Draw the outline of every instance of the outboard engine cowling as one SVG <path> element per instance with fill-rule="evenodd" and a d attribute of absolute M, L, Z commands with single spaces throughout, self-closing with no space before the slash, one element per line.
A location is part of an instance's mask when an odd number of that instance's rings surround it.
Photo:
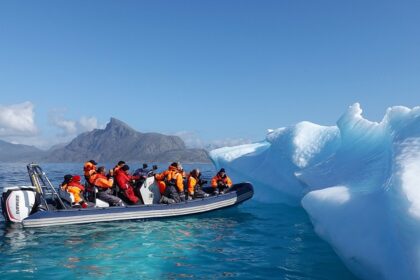
<path fill-rule="evenodd" d="M 19 187 L 4 187 L 1 199 L 1 203 L 3 215 L 6 221 L 15 222 L 21 222 L 31 214 L 37 211 L 37 209 L 40 204 L 40 199 L 39 195 L 36 191 L 35 187 L 31 186 L 23 186 Z"/>
<path fill-rule="evenodd" d="M 161 197 L 161 195 L 158 186 L 156 185 L 154 177 L 148 177 L 141 186 L 140 188 L 140 192 L 143 202 L 145 205 L 158 204 Z"/>

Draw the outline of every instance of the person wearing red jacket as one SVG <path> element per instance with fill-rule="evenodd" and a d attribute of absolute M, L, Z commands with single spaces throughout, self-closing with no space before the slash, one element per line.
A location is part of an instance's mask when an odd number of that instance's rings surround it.
<path fill-rule="evenodd" d="M 132 176 L 128 173 L 129 167 L 128 165 L 125 165 L 120 168 L 116 170 L 114 175 L 116 180 L 117 185 L 120 189 L 121 192 L 129 202 L 133 204 L 137 204 L 139 200 L 139 198 L 135 195 L 132 183 L 135 180 L 137 180 L 141 177 L 137 176 Z"/>
<path fill-rule="evenodd" d="M 126 162 L 124 161 L 119 161 L 114 168 L 110 169 L 110 174 L 116 174 L 117 171 L 125 165 L 126 165 Z"/>

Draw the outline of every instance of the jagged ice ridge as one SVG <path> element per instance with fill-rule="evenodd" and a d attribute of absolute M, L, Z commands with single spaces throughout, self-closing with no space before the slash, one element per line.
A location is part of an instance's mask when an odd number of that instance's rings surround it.
<path fill-rule="evenodd" d="M 265 201 L 280 201 L 293 204 L 301 204 L 309 215 L 318 235 L 329 243 L 348 267 L 359 277 L 366 279 L 420 279 L 420 106 L 412 109 L 399 106 L 389 108 L 381 122 L 372 122 L 363 118 L 360 105 L 356 103 L 347 110 L 338 121 L 336 126 L 326 127 L 307 122 L 301 122 L 296 125 L 269 131 L 265 140 L 257 143 L 233 147 L 216 149 L 210 152 L 210 156 L 217 167 L 225 166 L 235 180 L 250 180 L 255 186 L 257 199 Z"/>

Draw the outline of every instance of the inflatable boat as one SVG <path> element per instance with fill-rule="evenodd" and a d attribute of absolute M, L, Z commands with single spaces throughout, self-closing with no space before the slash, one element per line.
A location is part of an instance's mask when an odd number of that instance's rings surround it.
<path fill-rule="evenodd" d="M 141 197 L 143 204 L 139 205 L 116 206 L 110 207 L 107 203 L 96 199 L 89 208 L 76 208 L 72 203 L 72 198 L 70 194 L 54 187 L 41 167 L 35 164 L 29 164 L 27 167 L 32 186 L 4 187 L 1 199 L 2 211 L 6 221 L 16 223 L 22 223 L 24 227 L 38 227 L 111 221 L 141 219 L 152 219 L 197 214 L 236 205 L 253 197 L 253 186 L 249 183 L 234 184 L 225 194 L 212 195 L 202 198 L 171 204 L 159 204 L 160 194 L 153 176 L 146 179 L 140 189 Z"/>

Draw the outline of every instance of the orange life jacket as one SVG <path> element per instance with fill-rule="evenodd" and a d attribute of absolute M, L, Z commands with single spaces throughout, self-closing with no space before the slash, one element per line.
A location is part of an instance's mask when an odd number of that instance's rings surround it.
<path fill-rule="evenodd" d="M 178 189 L 179 192 L 183 192 L 184 190 L 184 186 L 182 173 L 181 173 L 176 169 L 168 174 L 166 180 L 164 180 L 168 183 L 171 183 L 175 185 Z"/>
<path fill-rule="evenodd" d="M 89 161 L 84 164 L 84 175 L 85 177 L 89 177 L 92 173 L 92 171 L 96 171 L 96 166 Z"/>
<path fill-rule="evenodd" d="M 81 194 L 82 190 L 77 186 L 73 186 L 69 185 L 67 187 L 67 192 L 73 194 L 75 204 L 76 203 L 78 203 L 83 200 L 81 196 Z"/>
<path fill-rule="evenodd" d="M 95 182 L 98 177 L 99 173 L 96 173 L 96 171 L 94 172 L 89 176 L 88 180 L 91 185 L 95 185 Z"/>
<path fill-rule="evenodd" d="M 97 174 L 96 178 L 93 184 L 101 189 L 105 189 L 112 188 L 113 184 L 113 178 L 109 178 L 109 179 L 104 175 L 99 173 L 95 173 Z"/>
<path fill-rule="evenodd" d="M 176 167 L 172 166 L 169 166 L 168 169 L 158 174 L 155 174 L 155 178 L 157 181 L 160 193 L 163 194 L 166 188 L 166 182 L 168 178 L 175 169 L 176 171 Z"/>
<path fill-rule="evenodd" d="M 190 175 L 188 179 L 187 184 L 188 194 L 192 196 L 193 194 L 194 196 L 195 190 L 196 185 L 197 187 L 198 180 L 192 176 Z"/>
<path fill-rule="evenodd" d="M 69 183 L 62 185 L 62 187 L 61 188 L 69 193 L 73 194 L 74 202 L 74 203 L 78 203 L 83 200 L 81 196 L 81 192 L 85 190 L 84 189 L 83 185 L 81 185 L 79 181 L 70 181 Z"/>
<path fill-rule="evenodd" d="M 168 169 L 158 174 L 155 174 L 155 179 L 159 181 L 162 181 L 166 179 L 169 174 L 175 170 L 176 170 L 176 167 L 172 166 L 169 166 Z"/>
<path fill-rule="evenodd" d="M 218 183 L 220 181 L 227 186 L 230 187 L 232 186 L 232 182 L 230 178 L 229 178 L 226 174 L 224 178 L 220 177 L 218 173 L 217 175 L 212 178 L 211 182 L 211 186 L 215 188 L 217 187 Z"/>

